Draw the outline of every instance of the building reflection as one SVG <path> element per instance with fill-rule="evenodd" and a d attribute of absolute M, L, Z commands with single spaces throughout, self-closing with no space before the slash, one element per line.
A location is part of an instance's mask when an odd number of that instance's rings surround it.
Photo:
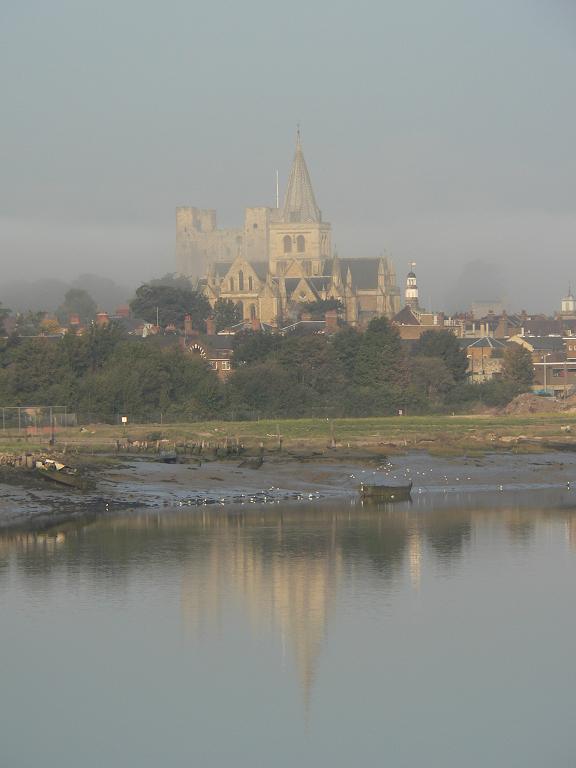
<path fill-rule="evenodd" d="M 488 494 L 416 497 L 413 504 L 369 506 L 345 502 L 295 506 L 278 506 L 180 511 L 144 512 L 99 520 L 89 525 L 73 523 L 50 532 L 23 532 L 0 535 L 0 585 L 10 574 L 44 580 L 64 570 L 107 590 L 127 590 L 131 575 L 146 572 L 146 579 L 162 579 L 168 568 L 177 573 L 184 626 L 193 636 L 212 636 L 216 628 L 223 626 L 230 610 L 240 607 L 257 633 L 266 630 L 275 633 L 296 669 L 306 708 L 310 700 L 322 650 L 345 589 L 374 588 L 399 595 L 404 590 L 423 589 L 435 569 L 453 569 L 468 548 L 491 547 L 503 537 L 513 545 L 526 544 L 556 527 L 576 552 L 576 517 L 570 497 L 559 494 L 529 499 Z"/>
<path fill-rule="evenodd" d="M 305 701 L 308 706 L 318 661 L 331 615 L 335 606 L 343 571 L 342 551 L 335 536 L 321 536 L 321 530 L 308 530 L 315 541 L 312 547 L 303 546 L 306 537 L 294 536 L 294 531 L 285 531 L 285 524 L 278 524 L 274 535 L 267 540 L 252 536 L 252 531 L 232 526 L 210 541 L 208 559 L 190 558 L 183 570 L 182 587 L 182 611 L 188 630 L 203 633 L 207 625 L 218 626 L 230 600 L 239 600 L 255 630 L 267 629 L 277 632 L 283 646 L 293 657 Z"/>

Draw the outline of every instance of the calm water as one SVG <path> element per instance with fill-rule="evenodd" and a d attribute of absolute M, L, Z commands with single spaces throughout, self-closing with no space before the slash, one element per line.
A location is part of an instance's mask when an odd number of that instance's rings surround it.
<path fill-rule="evenodd" d="M 79 768 L 130 766 L 406 766 L 477 767 L 575 766 L 576 517 L 573 492 L 548 490 L 536 493 L 430 494 L 394 508 L 369 508 L 347 503 L 286 506 L 130 515 L 62 528 L 55 532 L 0 537 L 0 681 L 0 766 Z"/>

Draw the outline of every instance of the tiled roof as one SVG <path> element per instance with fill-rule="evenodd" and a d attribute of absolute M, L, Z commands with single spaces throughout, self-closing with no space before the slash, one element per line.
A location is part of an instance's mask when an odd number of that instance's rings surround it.
<path fill-rule="evenodd" d="M 406 306 L 399 312 L 395 315 L 392 321 L 394 323 L 401 325 L 417 326 L 421 324 L 419 320 L 413 312 L 410 307 Z"/>

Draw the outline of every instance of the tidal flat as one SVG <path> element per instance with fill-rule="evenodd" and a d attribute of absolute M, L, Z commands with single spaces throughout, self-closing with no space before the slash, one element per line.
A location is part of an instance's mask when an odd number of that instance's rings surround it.
<path fill-rule="evenodd" d="M 357 499 L 360 483 L 413 483 L 412 498 L 441 494 L 481 494 L 491 491 L 520 493 L 553 488 L 571 490 L 576 484 L 576 453 L 504 454 L 498 453 L 469 457 L 438 457 L 419 451 L 388 457 L 381 455 L 358 457 L 354 461 L 334 455 L 329 461 L 321 457 L 296 460 L 279 456 L 266 457 L 259 470 L 241 466 L 241 460 L 194 462 L 171 464 L 130 457 L 100 467 L 93 475 L 96 481 L 94 490 L 88 493 L 56 489 L 40 482 L 28 487 L 0 482 L 0 529 L 23 527 L 49 527 L 64 521 L 141 509 L 193 508 L 220 505 L 234 507 L 252 504 L 316 503 L 322 500 Z"/>

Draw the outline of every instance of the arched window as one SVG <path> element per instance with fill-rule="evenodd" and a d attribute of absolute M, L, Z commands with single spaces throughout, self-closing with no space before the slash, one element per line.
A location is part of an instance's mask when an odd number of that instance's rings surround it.
<path fill-rule="evenodd" d="M 244 289 L 244 277 L 243 272 L 241 269 L 238 274 L 239 291 L 243 291 Z"/>
<path fill-rule="evenodd" d="M 250 319 L 252 320 L 256 319 L 256 308 L 254 304 L 251 304 L 250 307 Z"/>
<path fill-rule="evenodd" d="M 234 292 L 234 278 L 230 278 L 229 281 L 229 286 L 230 292 Z"/>
<path fill-rule="evenodd" d="M 253 280 L 252 276 L 249 276 L 248 279 L 248 289 L 249 291 L 253 291 Z"/>
<path fill-rule="evenodd" d="M 300 254 L 301 253 L 305 252 L 305 237 L 302 235 L 298 235 L 297 240 L 297 250 Z"/>
<path fill-rule="evenodd" d="M 283 239 L 284 253 L 291 253 L 292 251 L 292 239 L 289 235 L 285 235 Z"/>
<path fill-rule="evenodd" d="M 244 308 L 243 303 L 242 301 L 238 301 L 236 305 L 239 311 L 239 315 L 241 319 L 244 319 Z"/>

